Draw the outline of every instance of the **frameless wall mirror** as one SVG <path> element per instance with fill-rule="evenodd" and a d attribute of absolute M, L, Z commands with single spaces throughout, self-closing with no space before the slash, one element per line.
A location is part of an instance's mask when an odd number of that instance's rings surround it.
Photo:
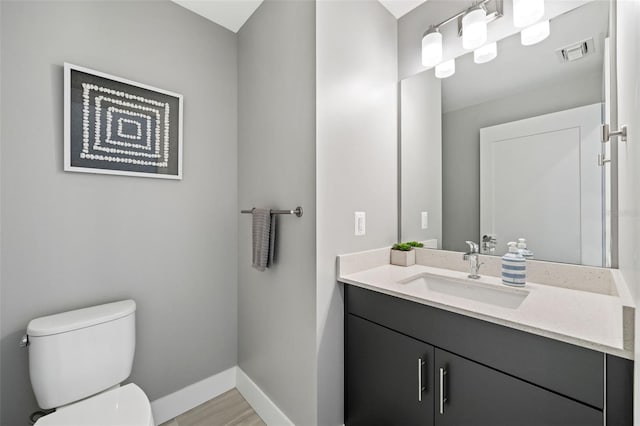
<path fill-rule="evenodd" d="M 445 79 L 437 79 L 431 69 L 401 81 L 401 167 L 400 240 L 426 241 L 428 247 L 466 252 L 465 240 L 480 241 L 483 253 L 501 255 L 507 251 L 507 243 L 524 237 L 535 259 L 598 266 L 610 266 L 611 228 L 611 169 L 609 145 L 600 141 L 600 125 L 608 120 L 609 55 L 608 46 L 610 5 L 608 1 L 591 1 L 582 3 L 550 19 L 550 36 L 535 45 L 523 46 L 519 32 L 497 41 L 497 57 L 485 63 L 475 63 L 473 51 L 456 59 L 455 74 Z"/>

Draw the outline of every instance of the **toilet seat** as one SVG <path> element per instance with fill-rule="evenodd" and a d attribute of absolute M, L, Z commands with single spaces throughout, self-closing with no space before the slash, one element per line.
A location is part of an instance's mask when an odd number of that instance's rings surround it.
<path fill-rule="evenodd" d="M 34 426 L 154 426 L 154 422 L 149 401 L 146 395 L 137 385 L 132 383 L 113 389 L 59 409 L 55 412 L 40 418 Z"/>

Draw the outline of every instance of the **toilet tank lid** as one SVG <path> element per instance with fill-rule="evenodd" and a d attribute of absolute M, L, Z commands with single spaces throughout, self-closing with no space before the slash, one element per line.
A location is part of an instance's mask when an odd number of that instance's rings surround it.
<path fill-rule="evenodd" d="M 27 334 L 30 336 L 45 336 L 63 333 L 115 320 L 130 315 L 135 312 L 136 308 L 135 300 L 125 300 L 123 301 L 115 302 L 61 313 L 38 318 L 30 321 L 27 328 Z"/>

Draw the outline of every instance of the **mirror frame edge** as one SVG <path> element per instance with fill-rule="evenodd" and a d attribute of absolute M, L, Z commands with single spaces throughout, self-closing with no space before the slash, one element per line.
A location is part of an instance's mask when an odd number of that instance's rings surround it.
<path fill-rule="evenodd" d="M 610 215 L 611 225 L 610 249 L 611 263 L 608 267 L 612 269 L 617 269 L 619 265 L 619 218 L 618 179 L 618 137 L 615 137 L 610 140 L 611 146 L 610 156 L 611 155 L 610 169 L 611 180 L 610 184 L 611 200 L 611 211 Z M 616 129 L 618 128 L 617 63 L 617 0 L 610 0 L 609 19 L 609 41 L 610 39 L 609 52 L 610 86 L 610 121 L 609 125 Z"/>

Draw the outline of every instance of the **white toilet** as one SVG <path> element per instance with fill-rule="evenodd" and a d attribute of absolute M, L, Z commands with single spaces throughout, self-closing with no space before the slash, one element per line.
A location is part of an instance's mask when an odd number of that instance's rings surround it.
<path fill-rule="evenodd" d="M 55 412 L 42 417 L 36 422 L 36 426 L 153 426 L 154 422 L 149 401 L 144 392 L 136 384 L 118 385 L 130 375 L 135 351 L 135 315 L 136 305 L 133 300 L 126 300 L 34 319 L 28 325 L 27 333 L 28 339 L 30 379 L 39 406 L 44 409 L 56 408 Z"/>

